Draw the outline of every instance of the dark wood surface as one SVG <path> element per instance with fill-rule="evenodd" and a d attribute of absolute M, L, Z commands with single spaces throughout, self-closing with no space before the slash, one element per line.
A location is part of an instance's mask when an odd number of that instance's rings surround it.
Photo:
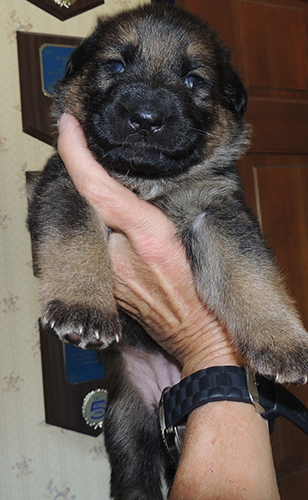
<path fill-rule="evenodd" d="M 253 127 L 252 143 L 248 154 L 239 163 L 240 171 L 245 187 L 247 200 L 259 218 L 268 243 L 274 251 L 303 318 L 306 328 L 308 328 L 308 40 L 308 2 L 293 0 L 246 1 L 242 0 L 184 0 L 186 8 L 202 17 L 215 27 L 223 40 L 231 47 L 235 62 L 245 83 L 248 94 L 248 108 L 246 117 Z M 277 420 L 272 438 L 274 457 L 282 500 L 307 500 L 308 476 L 308 436 L 282 418 Z M 290 388 L 308 407 L 308 386 Z"/>
<path fill-rule="evenodd" d="M 45 418 L 47 423 L 96 437 L 103 431 L 99 428 L 95 430 L 86 423 L 82 415 L 82 406 L 85 396 L 90 392 L 99 388 L 105 388 L 104 379 L 100 379 L 82 383 L 72 384 L 66 380 L 63 347 L 63 343 L 56 337 L 44 330 L 40 324 L 40 331 L 41 353 L 44 393 L 45 411 Z"/>
<path fill-rule="evenodd" d="M 50 112 L 51 98 L 44 95 L 42 88 L 39 50 L 42 45 L 46 43 L 67 46 L 78 46 L 82 38 L 73 37 L 32 33 L 17 31 L 17 37 L 19 68 L 20 87 L 22 114 L 22 126 L 24 132 L 48 144 L 54 145 L 56 137 L 56 128 L 50 116 Z"/>
<path fill-rule="evenodd" d="M 249 98 L 246 118 L 253 126 L 253 134 L 250 152 L 289 153 L 308 153 L 308 41 L 307 37 L 308 7 L 307 2 L 292 0 L 271 0 L 267 2 L 260 1 L 220 0 L 214 3 L 207 0 L 185 0 L 185 5 L 187 9 L 196 14 L 200 15 L 215 27 L 222 39 L 232 50 L 234 61 L 245 83 Z"/>
<path fill-rule="evenodd" d="M 250 205 L 254 207 L 262 226 L 266 238 L 275 255 L 284 275 L 288 287 L 302 316 L 306 329 L 308 329 L 308 178 L 308 155 L 298 155 L 250 154 L 241 162 L 240 169 L 246 190 L 246 195 Z M 292 424 L 283 419 L 278 419 L 275 424 L 275 430 L 272 436 L 272 443 L 275 463 L 282 500 L 306 500 L 307 496 L 308 476 L 308 436 Z M 306 386 L 299 387 L 292 386 L 287 387 L 308 407 L 308 391 Z M 297 486 L 296 495 L 292 488 L 295 482 Z"/>
<path fill-rule="evenodd" d="M 52 15 L 63 21 L 77 15 L 85 12 L 95 7 L 104 3 L 104 0 L 78 0 L 68 8 L 62 7 L 54 2 L 53 0 L 28 0 L 28 1 Z"/>

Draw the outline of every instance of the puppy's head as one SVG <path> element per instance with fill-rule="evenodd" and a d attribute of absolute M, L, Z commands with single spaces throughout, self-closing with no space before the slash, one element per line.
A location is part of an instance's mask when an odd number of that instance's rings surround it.
<path fill-rule="evenodd" d="M 54 108 L 57 118 L 64 112 L 72 113 L 82 124 L 90 147 L 97 158 L 106 168 L 131 176 L 156 177 L 180 173 L 210 157 L 219 148 L 225 148 L 233 142 L 243 145 L 245 141 L 245 127 L 242 118 L 246 108 L 246 92 L 231 64 L 229 52 L 223 47 L 212 30 L 199 19 L 181 9 L 170 7 L 145 6 L 99 21 L 94 33 L 75 50 L 68 63 L 65 78 L 58 83 Z M 240 154 L 241 146 L 236 149 L 235 156 Z"/>

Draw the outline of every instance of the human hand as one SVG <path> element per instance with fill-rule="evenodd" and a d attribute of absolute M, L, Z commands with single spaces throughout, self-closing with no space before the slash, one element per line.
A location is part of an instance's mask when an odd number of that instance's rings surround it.
<path fill-rule="evenodd" d="M 114 273 L 114 292 L 118 306 L 140 322 L 151 336 L 166 350 L 175 356 L 183 365 L 183 376 L 209 366 L 240 363 L 226 331 L 222 327 L 213 313 L 208 310 L 198 297 L 184 247 L 177 237 L 175 226 L 158 208 L 142 200 L 111 177 L 93 157 L 87 147 L 86 140 L 79 124 L 72 116 L 65 115 L 60 119 L 58 146 L 59 153 L 76 187 L 89 202 L 113 231 L 110 236 L 109 247 Z"/>

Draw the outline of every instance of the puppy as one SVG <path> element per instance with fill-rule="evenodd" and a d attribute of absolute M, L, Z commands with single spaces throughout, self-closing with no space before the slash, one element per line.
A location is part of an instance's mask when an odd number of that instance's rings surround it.
<path fill-rule="evenodd" d="M 57 120 L 63 112 L 72 113 L 81 123 L 91 152 L 110 174 L 141 197 L 162 209 L 174 223 L 187 252 L 199 296 L 226 327 L 234 344 L 253 370 L 280 382 L 305 382 L 308 369 L 308 336 L 288 295 L 272 255 L 264 242 L 259 225 L 246 204 L 235 161 L 247 148 L 249 131 L 243 120 L 246 107 L 246 92 L 231 63 L 230 55 L 210 27 L 180 8 L 148 5 L 105 19 L 100 19 L 94 33 L 75 50 L 68 63 L 65 77 L 57 84 L 53 114 Z M 136 322 L 118 311 L 113 294 L 112 271 L 106 245 L 110 231 L 75 188 L 57 152 L 48 162 L 37 184 L 33 186 L 28 215 L 28 227 L 31 233 L 35 268 L 41 280 L 42 322 L 45 327 L 64 341 L 86 348 L 108 349 L 108 408 L 105 420 L 105 439 L 111 465 L 111 497 L 120 500 L 162 499 L 161 478 L 165 466 L 157 418 L 157 406 L 161 391 L 179 380 L 180 368 L 150 339 Z M 161 388 L 154 384 L 155 372 L 163 373 Z"/>

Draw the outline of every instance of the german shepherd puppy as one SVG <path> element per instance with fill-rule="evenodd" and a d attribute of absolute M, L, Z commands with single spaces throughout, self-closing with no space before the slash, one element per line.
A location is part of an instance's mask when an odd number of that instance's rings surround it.
<path fill-rule="evenodd" d="M 174 7 L 146 5 L 99 21 L 95 30 L 73 53 L 68 63 L 65 76 L 56 86 L 54 115 L 57 120 L 64 112 L 73 114 L 80 122 L 93 155 L 111 175 L 140 196 L 163 210 L 176 226 L 178 234 L 186 248 L 199 296 L 226 327 L 234 344 L 253 370 L 280 382 L 305 382 L 308 371 L 308 336 L 288 295 L 271 253 L 264 242 L 259 225 L 246 204 L 235 161 L 247 147 L 249 131 L 243 120 L 246 104 L 246 92 L 231 63 L 230 54 L 207 24 L 185 11 Z M 109 399 L 105 422 L 105 439 L 111 465 L 111 497 L 120 500 L 162 500 L 161 481 L 164 462 L 157 418 L 158 399 L 163 388 L 178 382 L 180 375 L 179 367 L 145 333 L 137 323 L 118 311 L 113 294 L 112 270 L 107 250 L 109 229 L 75 188 L 59 156 L 57 152 L 48 162 L 38 182 L 31 189 L 28 224 L 32 239 L 35 269 L 41 280 L 42 324 L 62 340 L 84 348 L 109 349 Z M 155 381 L 155 373 L 160 373 L 159 382 Z"/>

